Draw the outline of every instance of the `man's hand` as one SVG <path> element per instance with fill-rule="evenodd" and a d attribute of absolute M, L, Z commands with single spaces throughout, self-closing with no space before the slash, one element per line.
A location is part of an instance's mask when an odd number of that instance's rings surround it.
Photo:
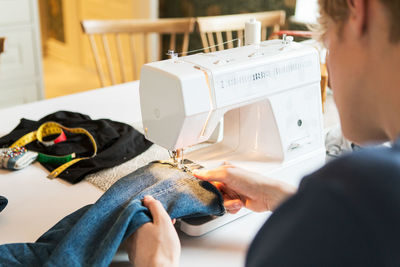
<path fill-rule="evenodd" d="M 212 170 L 197 170 L 193 171 L 194 176 L 202 180 L 212 182 L 220 191 L 224 198 L 224 205 L 228 212 L 235 213 L 239 211 L 243 206 L 257 212 L 269 210 L 273 210 L 296 191 L 295 187 L 280 181 L 266 177 L 229 165 L 225 165 Z"/>
<path fill-rule="evenodd" d="M 179 239 L 173 224 L 175 220 L 172 221 L 167 213 L 161 203 L 150 196 L 144 196 L 143 203 L 150 211 L 153 218 L 153 222 L 146 223 L 128 238 L 125 243 L 130 261 L 135 267 L 178 266 L 181 248 Z"/>

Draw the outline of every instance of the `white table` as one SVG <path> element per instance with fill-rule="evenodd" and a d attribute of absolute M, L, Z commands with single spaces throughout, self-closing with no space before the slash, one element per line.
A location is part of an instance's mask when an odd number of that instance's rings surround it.
<path fill-rule="evenodd" d="M 84 205 L 95 202 L 103 192 L 88 182 L 82 182 L 72 185 L 60 179 L 50 180 L 46 178 L 48 171 L 36 163 L 20 171 L 12 172 L 0 169 L 0 194 L 8 198 L 9 204 L 0 214 L 0 244 L 15 242 L 33 242 L 46 231 L 62 218 Z M 78 112 L 90 115 L 93 119 L 106 118 L 134 125 L 140 125 L 141 116 L 138 89 L 138 81 L 125 84 L 23 105 L 0 110 L 0 136 L 7 134 L 18 124 L 21 118 L 37 120 L 48 114 L 60 110 L 66 110 Z M 181 266 L 201 267 L 222 266 L 244 266 L 244 261 L 247 249 L 253 237 L 269 215 L 269 213 L 252 213 L 201 237 L 192 238 L 180 233 L 182 247 Z M 114 260 L 127 262 L 127 255 L 119 254 Z"/>

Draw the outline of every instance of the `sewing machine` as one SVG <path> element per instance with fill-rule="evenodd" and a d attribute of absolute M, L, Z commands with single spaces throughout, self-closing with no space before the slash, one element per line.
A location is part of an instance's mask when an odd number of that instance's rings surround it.
<path fill-rule="evenodd" d="M 185 168 L 183 159 L 189 159 L 208 168 L 216 167 L 225 161 L 242 168 L 297 185 L 303 176 L 321 166 L 325 159 L 325 154 L 320 86 L 320 62 L 318 52 L 311 46 L 294 42 L 289 37 L 282 40 L 272 40 L 222 51 L 205 54 L 201 53 L 147 64 L 142 68 L 140 84 L 140 98 L 144 131 L 147 139 L 171 151 L 171 156 L 180 168 Z M 201 235 L 246 213 L 246 209 L 242 209 L 242 213 L 235 216 L 229 215 L 210 221 L 182 223 L 182 230 L 190 235 Z M 210 144 L 204 146 L 216 130 L 223 132 L 223 137 Z"/>

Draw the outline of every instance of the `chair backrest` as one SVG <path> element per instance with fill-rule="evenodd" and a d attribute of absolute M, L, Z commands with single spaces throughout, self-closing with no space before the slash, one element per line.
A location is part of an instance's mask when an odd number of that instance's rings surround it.
<path fill-rule="evenodd" d="M 285 25 L 285 11 L 279 10 L 277 11 L 271 11 L 230 15 L 199 17 L 197 19 L 197 23 L 201 38 L 203 47 L 205 52 L 221 50 L 234 47 L 233 40 L 238 38 L 243 45 L 244 39 L 244 30 L 246 22 L 253 18 L 261 22 L 261 41 L 266 40 L 269 34 L 276 31 L 279 31 L 281 26 Z"/>
<path fill-rule="evenodd" d="M 5 38 L 4 37 L 0 37 L 0 56 L 4 51 L 4 46 Z M 0 66 L 1 68 L 1 63 Z"/>
<path fill-rule="evenodd" d="M 101 86 L 105 86 L 107 82 L 114 84 L 138 79 L 138 75 L 141 65 L 150 61 L 150 43 L 149 39 L 150 35 L 154 34 L 158 35 L 160 50 L 162 47 L 163 36 L 169 36 L 169 47 L 157 54 L 159 60 L 161 54 L 166 54 L 168 50 L 178 51 L 184 54 L 187 52 L 189 43 L 189 34 L 193 31 L 195 23 L 195 18 L 178 18 L 166 19 L 140 19 L 118 20 L 85 20 L 81 22 L 83 32 L 88 35 L 91 49 L 92 50 Z M 100 43 L 101 48 L 98 48 Z"/>

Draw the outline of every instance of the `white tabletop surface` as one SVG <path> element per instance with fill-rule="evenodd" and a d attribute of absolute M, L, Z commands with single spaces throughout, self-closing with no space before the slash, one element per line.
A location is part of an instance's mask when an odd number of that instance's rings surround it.
<path fill-rule="evenodd" d="M 88 182 L 82 182 L 72 185 L 60 179 L 50 180 L 46 178 L 48 171 L 36 163 L 26 168 L 18 171 L 11 171 L 0 169 L 0 194 L 8 198 L 9 202 L 7 206 L 0 214 L 0 244 L 16 242 L 33 242 L 41 235 L 61 219 L 77 209 L 87 204 L 95 202 L 103 192 Z M 59 110 L 65 110 L 78 112 L 89 115 L 94 119 L 106 118 L 134 125 L 140 125 L 141 116 L 138 89 L 138 81 L 67 96 L 42 101 L 4 109 L 0 109 L 0 136 L 7 134 L 18 125 L 20 118 L 37 120 L 49 114 Z M 180 233 L 182 247 L 181 266 L 208 266 L 244 266 L 244 261 L 247 249 L 253 237 L 269 215 L 269 213 L 252 213 L 201 237 L 189 237 Z M 121 254 L 114 260 L 126 262 L 128 256 Z"/>

